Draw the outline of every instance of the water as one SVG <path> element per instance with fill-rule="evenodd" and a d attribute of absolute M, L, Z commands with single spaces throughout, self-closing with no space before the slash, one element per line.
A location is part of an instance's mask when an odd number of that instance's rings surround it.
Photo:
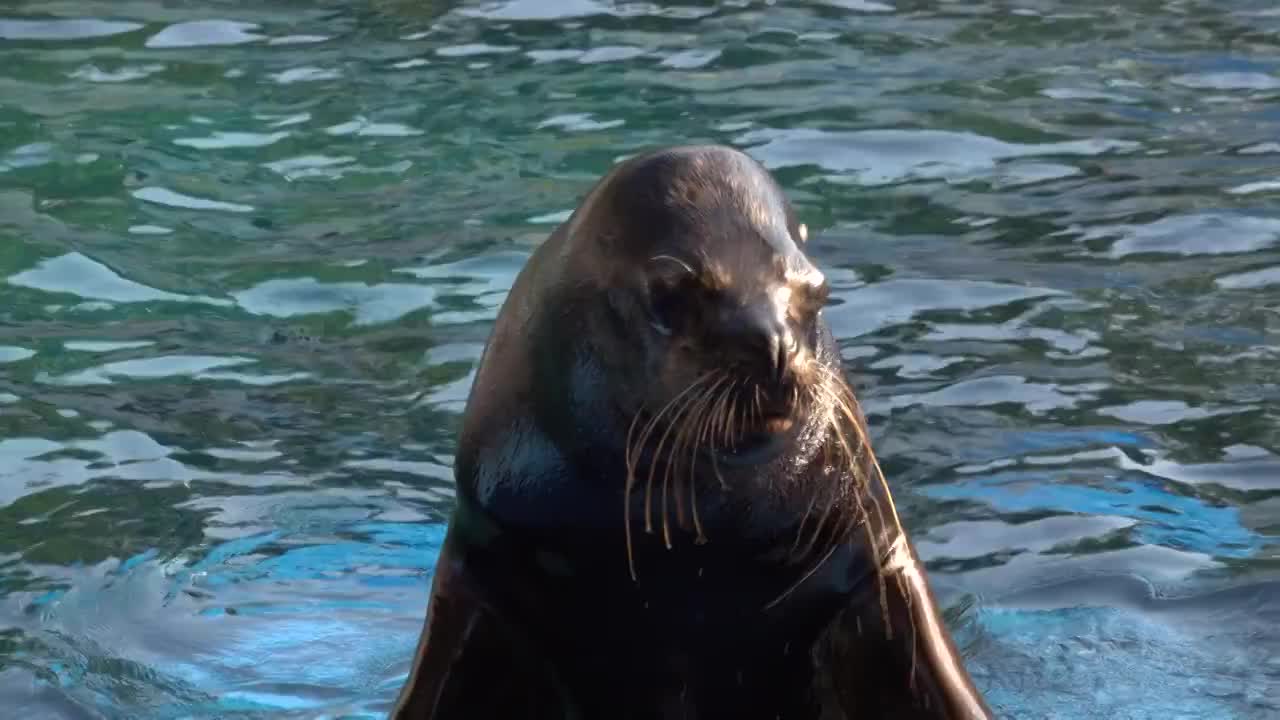
<path fill-rule="evenodd" d="M 1268 0 L 942 2 L 935 0 L 635 3 L 582 0 L 157 3 L 149 0 L 13 0 L 0 9 L 0 690 L 7 716 L 30 718 L 368 718 L 385 713 L 407 671 L 451 498 L 450 465 L 461 404 L 496 308 L 525 257 L 613 161 L 657 143 L 712 141 L 739 145 L 770 165 L 796 202 L 835 290 L 829 314 L 864 402 L 906 523 L 917 540 L 977 682 L 1006 718 L 1266 718 L 1280 713 L 1280 426 L 1276 410 L 1280 327 L 1280 14 Z"/>

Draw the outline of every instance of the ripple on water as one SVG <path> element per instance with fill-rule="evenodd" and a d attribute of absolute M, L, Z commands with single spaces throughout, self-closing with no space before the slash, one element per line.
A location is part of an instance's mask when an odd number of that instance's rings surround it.
<path fill-rule="evenodd" d="M 1032 299 L 1066 295 L 1060 291 L 985 281 L 930 279 L 898 279 L 871 284 L 849 291 L 833 294 L 838 302 L 824 309 L 824 314 L 836 337 L 855 338 L 911 320 L 919 314 L 928 311 L 952 310 L 969 312 Z"/>
<path fill-rule="evenodd" d="M 1138 521 L 1132 531 L 1150 547 L 1176 551 L 1186 561 L 1196 556 L 1209 563 L 1213 556 L 1250 557 L 1261 545 L 1261 537 L 1241 525 L 1239 509 L 1232 507 L 1221 507 L 1215 500 L 1169 493 L 1161 482 L 1142 471 L 1126 471 L 1100 485 L 1087 476 L 1073 479 L 1069 475 L 1083 476 L 1088 465 L 1083 463 L 1077 468 L 1062 466 L 1055 481 L 1043 469 L 1034 472 L 1018 469 L 996 472 L 958 484 L 931 484 L 921 490 L 936 499 L 967 500 L 982 503 L 1001 513 L 1032 513 L 1039 512 L 1078 513 L 1098 517 L 1125 517 Z M 1010 572 L 1017 572 L 1016 565 L 1028 563 L 1026 559 L 1010 561 Z M 1073 558 L 1073 564 L 1087 564 L 1090 554 Z M 1097 468 L 1094 474 L 1117 475 L 1117 470 Z M 1159 574 L 1159 567 L 1151 567 L 1151 574 Z M 1001 582 L 999 587 L 1015 587 Z"/>
<path fill-rule="evenodd" d="M 80 67 L 67 75 L 72 78 L 98 83 L 121 83 L 139 80 L 164 71 L 167 66 L 160 64 L 132 65 L 122 66 L 112 71 L 106 71 L 99 68 L 95 65 L 89 64 Z"/>
<path fill-rule="evenodd" d="M 316 67 L 299 67 L 286 70 L 270 75 L 271 79 L 278 84 L 284 85 L 302 82 L 311 82 L 336 79 L 343 77 L 341 71 L 334 69 L 328 69 Z"/>
<path fill-rule="evenodd" d="M 559 128 L 567 131 L 580 132 L 594 131 L 619 127 L 625 124 L 624 120 L 619 119 L 613 120 L 597 120 L 589 113 L 576 113 L 553 116 L 539 123 L 536 129 Z"/>
<path fill-rule="evenodd" d="M 54 146 L 46 142 L 38 142 L 24 145 L 14 148 L 0 157 L 0 172 L 28 168 L 37 167 L 51 163 L 54 159 Z"/>
<path fill-rule="evenodd" d="M 1228 289 L 1255 289 L 1280 284 L 1280 265 L 1257 270 L 1225 275 L 1215 279 L 1215 283 L 1220 287 Z"/>
<path fill-rule="evenodd" d="M 250 313 L 280 317 L 288 317 L 335 312 L 349 312 L 355 314 L 355 325 L 375 325 L 395 321 L 415 311 L 432 307 L 437 291 L 426 285 L 400 283 L 369 284 L 354 282 L 324 283 L 309 277 L 286 279 L 273 279 L 242 291 L 231 293 L 240 307 Z"/>
<path fill-rule="evenodd" d="M 1280 490 L 1280 457 L 1264 448 L 1247 445 L 1233 445 L 1223 449 L 1224 461 L 1211 463 L 1181 463 L 1164 457 L 1151 457 L 1148 462 L 1140 463 L 1121 453 L 1119 460 L 1120 466 L 1128 470 L 1139 471 L 1181 483 L 1195 486 L 1216 485 L 1243 492 L 1263 492 L 1274 493 Z"/>
<path fill-rule="evenodd" d="M 126 279 L 107 267 L 77 252 L 74 252 L 41 261 L 33 268 L 12 276 L 6 281 L 11 285 L 54 293 L 68 293 L 87 299 L 118 303 L 171 302 L 201 303 L 220 306 L 232 305 L 228 300 L 201 296 L 183 295 L 155 289 Z"/>
<path fill-rule="evenodd" d="M 1174 84 L 1193 89 L 1220 90 L 1269 90 L 1280 89 L 1280 78 L 1260 72 L 1207 72 L 1179 75 L 1170 80 Z"/>
<path fill-rule="evenodd" d="M 1237 195 L 1241 195 L 1268 192 L 1280 192 L 1280 180 L 1268 180 L 1264 181 L 1252 182 L 1229 188 L 1226 192 Z"/>
<path fill-rule="evenodd" d="M 154 341 L 68 341 L 63 344 L 65 349 L 72 351 L 94 353 L 108 353 L 122 350 L 137 349 L 154 345 Z"/>
<path fill-rule="evenodd" d="M 12 346 L 0 345 L 0 364 L 13 363 L 22 361 L 34 357 L 36 352 L 27 348 Z"/>
<path fill-rule="evenodd" d="M 338 180 L 351 174 L 401 174 L 412 168 L 412 162 L 408 160 L 401 160 L 385 166 L 367 166 L 356 162 L 356 158 L 352 156 L 341 156 L 305 155 L 267 163 L 264 166 L 290 181 L 312 178 L 331 180 Z"/>
<path fill-rule="evenodd" d="M 141 225 L 133 225 L 128 228 L 128 233 L 136 235 L 165 235 L 173 233 L 173 229 L 162 226 L 154 225 L 145 224 Z"/>
<path fill-rule="evenodd" d="M 99 479 L 130 480 L 162 484 L 175 484 L 201 479 L 251 487 L 274 484 L 285 485 L 297 483 L 298 479 L 278 471 L 262 476 L 217 472 L 189 466 L 171 457 L 182 449 L 161 444 L 146 434 L 135 430 L 111 430 L 99 436 L 56 442 L 40 438 L 24 437 L 0 439 L 0 509 L 31 493 L 44 492 L 53 487 L 77 486 Z M 75 451 L 79 456 L 65 456 L 66 451 Z"/>
<path fill-rule="evenodd" d="M 255 148 L 269 146 L 289 137 L 291 133 L 287 131 L 269 133 L 216 131 L 211 136 L 203 137 L 175 138 L 173 144 L 200 149 Z M 173 204 L 174 198 L 167 196 L 162 200 L 156 200 L 154 190 L 144 199 L 165 204 Z M 183 201 L 187 203 L 186 207 L 191 207 L 192 199 L 184 196 Z M 203 206 L 199 209 L 208 208 L 207 201 L 199 201 Z M 222 204 L 212 209 L 227 209 Z"/>
<path fill-rule="evenodd" d="M 1280 154 L 1280 142 L 1262 142 L 1241 148 L 1238 152 L 1243 155 L 1274 154 Z"/>
<path fill-rule="evenodd" d="M 1091 89 L 1060 87 L 1042 89 L 1040 93 L 1044 96 L 1059 100 L 1079 100 L 1123 103 L 1127 104 L 1139 102 L 1136 98 L 1117 93 Z"/>
<path fill-rule="evenodd" d="M 324 132 L 329 135 L 340 136 L 402 137 L 423 135 L 423 131 L 398 123 L 387 123 L 373 122 L 366 118 L 359 116 L 350 121 L 325 128 Z"/>
<path fill-rule="evenodd" d="M 642 57 L 648 54 L 647 50 L 641 47 L 620 45 L 622 46 L 600 46 L 594 47 L 584 52 L 575 59 L 579 64 L 594 64 L 626 61 Z"/>
<path fill-rule="evenodd" d="M 479 7 L 465 7 L 458 11 L 460 15 L 480 19 L 495 21 L 530 21 L 581 18 L 596 15 L 613 14 L 613 8 L 593 0 L 508 0 L 510 1 L 483 4 Z"/>
<path fill-rule="evenodd" d="M 256 119 L 267 122 L 273 127 L 283 127 L 296 125 L 305 123 L 311 120 L 313 116 L 308 112 L 304 112 L 286 115 L 266 114 L 255 115 Z"/>
<path fill-rule="evenodd" d="M 553 49 L 549 50 L 532 50 L 526 51 L 525 55 L 537 63 L 548 63 L 562 61 L 574 60 L 580 58 L 585 52 L 581 50 L 571 49 Z"/>
<path fill-rule="evenodd" d="M 537 63 L 546 63 L 564 61 L 571 61 L 585 65 L 625 61 L 646 56 L 649 52 L 643 48 L 632 46 L 606 46 L 596 47 L 589 50 L 562 49 L 546 50 L 531 50 L 524 53 Z"/>
<path fill-rule="evenodd" d="M 929 392 L 896 394 L 890 397 L 869 399 L 864 403 L 869 413 L 883 413 L 916 405 L 928 407 L 986 407 L 1010 404 L 1022 406 L 1026 411 L 1037 415 L 1056 410 L 1077 408 L 1082 402 L 1095 399 L 1100 386 L 1094 384 L 1066 385 L 1031 381 L 1024 377 L 1012 375 L 998 375 L 963 380 Z"/>
<path fill-rule="evenodd" d="M 505 54 L 518 51 L 520 48 L 513 46 L 498 46 L 481 43 L 471 43 L 459 45 L 440 47 L 435 50 L 435 54 L 441 57 L 454 58 L 479 56 L 484 55 Z"/>
<path fill-rule="evenodd" d="M 922 557 L 928 560 L 977 558 L 997 553 L 1022 551 L 1038 553 L 1092 539 L 1098 539 L 1113 532 L 1130 528 L 1138 523 L 1137 519 L 1104 515 L 1058 515 L 1016 524 L 995 520 L 950 522 L 930 528 L 915 544 Z"/>
<path fill-rule="evenodd" d="M 1136 609 L 1098 607 L 1088 604 L 1033 611 L 994 608 L 982 611 L 983 621 L 1000 664 L 983 670 L 989 701 L 1007 717 L 1026 715 L 1055 720 L 1065 720 L 1083 717 L 1213 719 L 1256 717 L 1236 710 L 1243 705 L 1244 687 L 1267 682 L 1258 668 L 1259 659 L 1249 661 L 1244 671 L 1219 649 L 1223 636 L 1236 636 L 1236 630 L 1190 628 L 1184 620 L 1152 617 Z M 1030 687 L 1038 688 L 1034 713 L 1017 712 L 1028 706 L 1018 698 Z M 1058 595 L 1071 595 L 1072 587 L 1054 583 Z M 1259 717 L 1265 717 L 1267 704 L 1255 702 Z"/>
<path fill-rule="evenodd" d="M 152 186 L 137 189 L 131 193 L 135 198 L 157 204 L 173 207 L 197 210 L 212 210 L 239 213 L 248 213 L 254 210 L 253 206 L 207 199 L 183 194 L 165 188 Z"/>
<path fill-rule="evenodd" d="M 1101 138 L 1034 144 L 1010 143 L 970 132 L 884 129 L 843 132 L 806 128 L 789 129 L 761 128 L 741 134 L 734 140 L 770 169 L 815 166 L 837 174 L 829 179 L 871 186 L 923 179 L 955 181 L 965 181 L 989 176 L 1001 161 L 1040 156 L 1095 156 L 1110 152 L 1125 152 L 1139 149 L 1139 143 Z M 1061 173 L 1074 174 L 1077 169 L 1062 165 Z"/>
<path fill-rule="evenodd" d="M 568 220 L 574 211 L 571 209 L 564 210 L 526 218 L 526 222 L 532 224 L 541 224 L 558 225 Z"/>
<path fill-rule="evenodd" d="M 342 466 L 351 468 L 383 471 L 430 478 L 447 484 L 453 482 L 453 471 L 451 467 L 437 463 L 426 461 L 409 461 L 382 458 L 378 459 L 350 460 L 344 462 Z"/>
<path fill-rule="evenodd" d="M 169 26 L 149 38 L 144 45 L 150 48 L 182 48 L 239 45 L 265 39 L 264 35 L 249 32 L 260 28 L 257 24 L 217 19 L 210 19 L 177 23 Z"/>
<path fill-rule="evenodd" d="M 127 33 L 140 29 L 145 26 L 135 22 L 110 21 L 88 18 L 68 19 L 30 20 L 0 17 L 0 39 L 9 40 L 77 40 L 106 37 Z"/>
<path fill-rule="evenodd" d="M 868 367 L 872 369 L 895 369 L 897 376 L 904 378 L 929 378 L 936 372 L 967 359 L 963 357 L 945 357 L 932 354 L 916 353 L 891 355 L 871 363 Z"/>
<path fill-rule="evenodd" d="M 447 311 L 433 315 L 433 322 L 438 324 L 463 323 L 495 320 L 500 307 L 509 293 L 512 277 L 522 269 L 530 254 L 520 251 L 505 251 L 471 256 L 452 262 L 396 269 L 396 273 L 406 273 L 433 283 L 442 298 L 447 296 L 473 308 Z"/>
<path fill-rule="evenodd" d="M 1184 256 L 1247 253 L 1270 247 L 1280 241 L 1280 218 L 1262 217 L 1222 211 L 1167 216 L 1148 224 L 1117 224 L 1091 228 L 1080 237 L 1081 242 L 1101 239 L 1118 238 L 1111 245 L 1107 255 L 1114 258 L 1143 254 L 1163 254 Z"/>
<path fill-rule="evenodd" d="M 1091 343 L 1101 340 L 1099 334 L 1090 330 L 1071 332 L 1048 328 L 1030 326 L 1019 320 L 1011 320 L 998 325 L 980 324 L 934 324 L 923 340 L 937 342 L 948 342 L 958 340 L 978 340 L 1000 342 L 1011 342 L 1035 339 L 1047 343 L 1060 352 L 1050 355 L 1059 358 L 1067 356 L 1090 357 L 1107 354 L 1107 349 L 1100 347 L 1090 347 Z"/>
<path fill-rule="evenodd" d="M 666 57 L 660 64 L 665 67 L 684 70 L 697 69 L 708 66 L 721 56 L 722 51 L 718 49 L 696 49 L 677 52 Z"/>
<path fill-rule="evenodd" d="M 1182 401 L 1143 399 L 1121 406 L 1113 406 L 1098 408 L 1096 412 L 1122 420 L 1129 423 L 1154 426 L 1174 424 L 1191 420 L 1197 420 L 1220 415 L 1241 412 L 1252 409 L 1246 406 L 1236 406 L 1218 409 L 1201 407 L 1193 407 Z"/>
<path fill-rule="evenodd" d="M 894 6 L 872 0 L 820 0 L 823 4 L 844 9 L 868 13 L 890 13 L 895 11 Z"/>
<path fill-rule="evenodd" d="M 268 41 L 268 45 L 292 45 L 321 43 L 330 40 L 331 36 L 321 35 L 315 35 L 299 34 L 274 37 Z"/>
<path fill-rule="evenodd" d="M 208 371 L 256 362 L 254 358 L 230 356 L 171 355 L 166 356 L 118 361 L 61 376 L 53 376 L 43 373 L 36 380 L 61 385 L 80 385 L 109 384 L 118 379 L 152 379 L 185 376 L 197 378 Z"/>
<path fill-rule="evenodd" d="M 251 447 L 231 447 L 229 448 L 206 448 L 203 452 L 208 455 L 222 459 L 241 462 L 259 463 L 282 457 L 283 453 L 277 450 L 269 449 L 255 449 Z M 275 441 L 266 441 L 266 444 L 275 444 Z"/>

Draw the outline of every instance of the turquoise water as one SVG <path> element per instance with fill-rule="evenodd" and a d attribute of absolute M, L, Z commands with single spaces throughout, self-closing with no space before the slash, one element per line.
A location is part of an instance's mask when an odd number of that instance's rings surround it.
<path fill-rule="evenodd" d="M 9 1 L 0 6 L 0 705 L 19 718 L 365 718 L 384 714 L 407 672 L 451 498 L 452 444 L 472 370 L 508 284 L 531 250 L 615 160 L 657 143 L 718 141 L 747 149 L 777 173 L 812 231 L 814 253 L 834 285 L 829 317 L 861 394 L 891 481 L 976 680 L 1005 718 L 1266 718 L 1280 714 L 1280 248 L 1280 13 L 1270 0 L 941 2 L 937 0 L 633 3 L 581 0 L 172 3 L 147 0 Z"/>

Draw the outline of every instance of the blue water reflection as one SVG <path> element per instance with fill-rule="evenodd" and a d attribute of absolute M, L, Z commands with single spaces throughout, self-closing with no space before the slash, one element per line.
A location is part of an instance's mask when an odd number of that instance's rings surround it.
<path fill-rule="evenodd" d="M 461 412 L 494 317 L 529 254 L 612 164 L 655 143 L 711 141 L 743 147 L 774 170 L 810 231 L 809 249 L 832 283 L 829 317 L 894 489 L 977 681 L 1006 718 L 1271 718 L 1280 714 L 1280 594 L 1275 578 L 1280 529 L 1280 197 L 1279 16 L 1270 2 L 1095 3 L 824 0 L 669 3 L 551 0 L 275 4 L 16 0 L 0 9 L 0 471 L 0 715 L 33 718 L 381 718 L 407 673 L 453 496 L 452 461 Z"/>

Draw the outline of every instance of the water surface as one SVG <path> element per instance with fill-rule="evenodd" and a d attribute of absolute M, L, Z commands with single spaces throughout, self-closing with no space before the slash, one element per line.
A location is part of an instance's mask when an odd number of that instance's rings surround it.
<path fill-rule="evenodd" d="M 193 3 L 17 0 L 0 11 L 0 698 L 15 718 L 380 718 L 406 675 L 449 507 L 455 432 L 477 358 L 515 271 L 597 177 L 620 159 L 656 144 L 717 141 L 745 149 L 777 173 L 811 231 L 813 252 L 834 286 L 830 315 L 899 501 L 977 682 L 1005 718 L 1266 718 L 1280 713 L 1280 433 L 1276 408 L 1280 375 L 1280 12 L 1263 0 L 1144 2 L 741 1 L 665 3 L 570 0 Z"/>

